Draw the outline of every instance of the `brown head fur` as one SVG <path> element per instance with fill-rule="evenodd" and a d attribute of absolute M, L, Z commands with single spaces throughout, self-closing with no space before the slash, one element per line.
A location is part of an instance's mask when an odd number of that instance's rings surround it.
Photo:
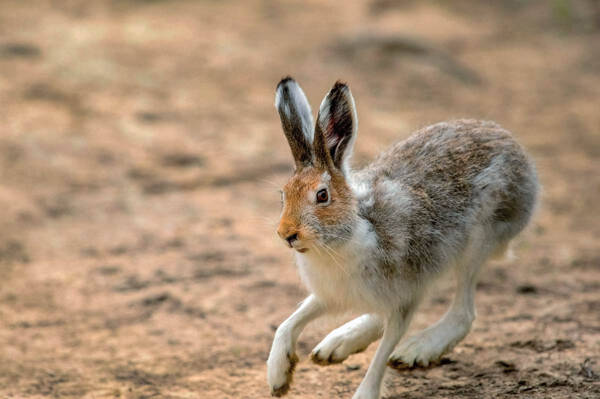
<path fill-rule="evenodd" d="M 341 239 L 348 238 L 344 232 L 348 228 L 340 225 L 352 220 L 356 212 L 356 204 L 350 189 L 341 173 L 333 173 L 329 170 L 310 166 L 297 170 L 283 188 L 284 196 L 283 209 L 277 233 L 283 240 L 297 233 L 298 246 L 305 249 L 304 242 L 309 246 L 311 242 L 318 241 L 326 243 Z M 329 200 L 326 204 L 317 203 L 316 194 L 321 189 L 327 189 Z"/>

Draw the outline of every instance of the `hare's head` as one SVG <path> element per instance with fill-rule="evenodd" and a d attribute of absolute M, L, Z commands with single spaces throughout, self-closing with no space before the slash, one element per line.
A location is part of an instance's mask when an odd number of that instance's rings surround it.
<path fill-rule="evenodd" d="M 316 246 L 325 248 L 346 241 L 351 237 L 356 220 L 356 202 L 346 179 L 348 171 L 347 163 L 351 154 L 357 131 L 357 120 L 354 102 L 349 88 L 341 82 L 336 82 L 321 104 L 316 124 L 314 124 L 309 104 L 301 88 L 293 79 L 288 77 L 282 80 L 277 87 L 275 104 L 280 116 L 284 133 L 290 146 L 295 163 L 295 173 L 284 187 L 282 196 L 283 208 L 277 233 L 291 247 L 300 252 L 304 252 Z"/>

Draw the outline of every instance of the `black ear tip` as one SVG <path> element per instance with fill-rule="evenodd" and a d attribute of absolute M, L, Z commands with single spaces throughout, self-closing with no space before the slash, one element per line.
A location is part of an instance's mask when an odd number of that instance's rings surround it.
<path fill-rule="evenodd" d="M 332 91 L 340 91 L 346 89 L 348 89 L 348 87 L 347 83 L 341 80 L 337 80 L 334 85 L 332 89 Z"/>
<path fill-rule="evenodd" d="M 283 85 L 290 82 L 295 82 L 295 80 L 289 75 L 281 79 L 277 86 L 277 88 L 278 88 Z"/>

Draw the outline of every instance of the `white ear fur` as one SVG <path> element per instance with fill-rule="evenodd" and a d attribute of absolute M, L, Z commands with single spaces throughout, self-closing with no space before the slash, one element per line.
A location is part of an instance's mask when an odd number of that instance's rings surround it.
<path fill-rule="evenodd" d="M 282 117 L 286 117 L 289 121 L 297 115 L 301 123 L 301 128 L 306 141 L 312 144 L 314 133 L 314 125 L 311 108 L 305 94 L 299 85 L 291 78 L 289 77 L 282 80 L 277 87 L 275 99 L 275 106 Z"/>
<path fill-rule="evenodd" d="M 339 149 L 342 153 L 338 155 L 342 158 L 339 166 L 346 175 L 348 167 L 348 162 L 352 155 L 353 151 L 353 147 L 357 137 L 358 124 L 358 120 L 355 103 L 350 90 L 344 83 L 336 82 L 333 88 L 324 98 L 319 108 L 318 121 L 319 127 L 324 134 L 325 138 L 325 142 L 328 150 L 339 145 L 342 140 L 348 140 Z M 339 129 L 343 136 L 332 134 L 331 129 Z"/>

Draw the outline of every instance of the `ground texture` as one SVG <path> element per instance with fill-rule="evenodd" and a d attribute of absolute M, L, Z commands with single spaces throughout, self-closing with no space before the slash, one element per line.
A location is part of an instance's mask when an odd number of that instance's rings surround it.
<path fill-rule="evenodd" d="M 470 335 L 435 368 L 387 372 L 385 398 L 504 398 L 518 394 L 534 398 L 600 398 L 600 64 L 600 6 L 594 1 L 502 1 L 486 6 L 476 1 L 384 1 L 327 2 L 317 1 L 169 1 L 163 0 L 35 1 L 3 0 L 0 9 L 0 398 L 268 398 L 265 364 L 274 330 L 305 295 L 287 251 L 273 233 L 279 210 L 278 188 L 290 174 L 292 162 L 273 105 L 274 86 L 281 77 L 291 73 L 303 86 L 314 107 L 338 77 L 349 82 L 357 102 L 360 126 L 354 165 L 362 165 L 382 149 L 427 123 L 462 117 L 493 119 L 515 133 L 536 161 L 543 186 L 542 203 L 531 227 L 515 242 L 515 259 L 488 264 L 478 288 L 478 318 Z M 307 359 L 311 349 L 344 318 L 324 320 L 308 327 L 299 343 L 300 360 L 289 398 L 349 398 L 357 387 L 374 352 L 375 344 L 342 364 L 321 368 Z M 452 281 L 441 281 L 414 321 L 412 331 L 434 322 L 449 304 Z"/>

